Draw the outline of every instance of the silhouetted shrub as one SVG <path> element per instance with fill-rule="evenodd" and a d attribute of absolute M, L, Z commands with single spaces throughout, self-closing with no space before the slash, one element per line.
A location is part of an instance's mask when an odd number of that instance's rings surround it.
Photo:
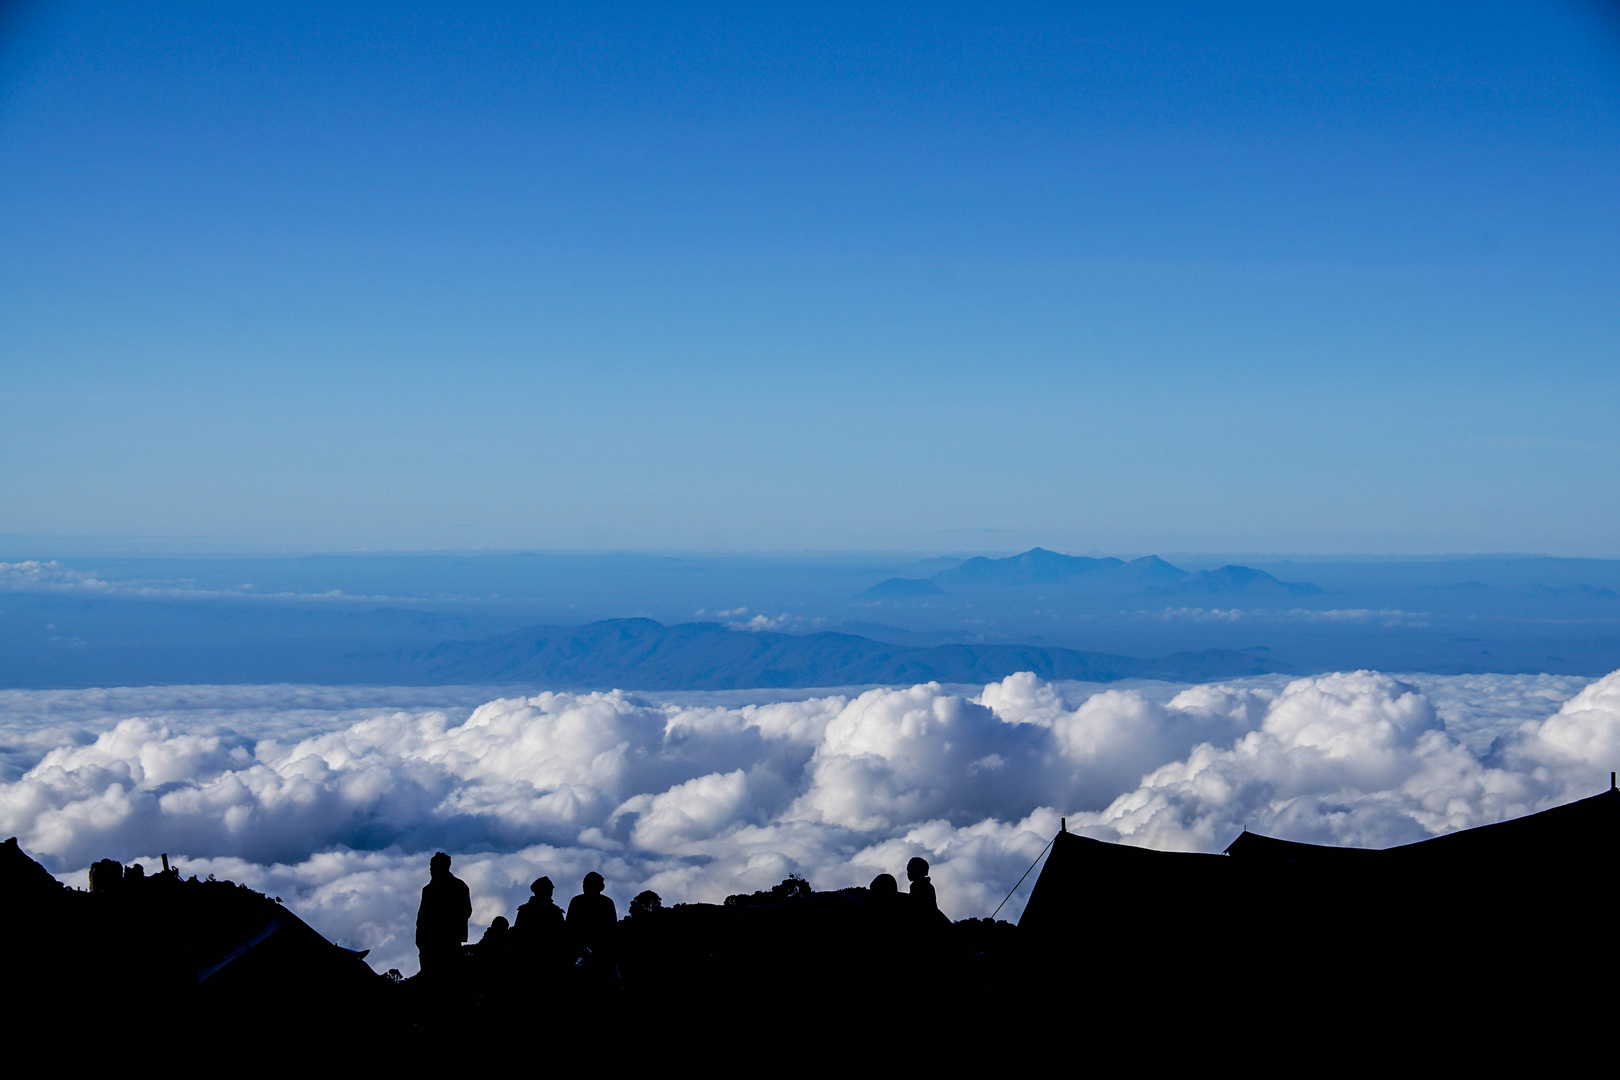
<path fill-rule="evenodd" d="M 763 890 L 750 894 L 735 894 L 727 897 L 724 903 L 728 906 L 748 906 L 788 902 L 808 898 L 814 891 L 807 880 L 796 874 L 790 874 L 787 878 L 767 891 Z"/>

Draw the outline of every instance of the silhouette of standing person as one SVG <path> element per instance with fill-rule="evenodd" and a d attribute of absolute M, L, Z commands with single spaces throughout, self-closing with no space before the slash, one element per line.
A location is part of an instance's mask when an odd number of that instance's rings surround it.
<path fill-rule="evenodd" d="M 423 889 L 417 918 L 416 939 L 422 973 L 432 979 L 436 979 L 454 970 L 461 944 L 466 941 L 471 910 L 470 893 L 466 884 L 450 873 L 451 857 L 442 851 L 435 854 L 430 861 L 430 881 Z"/>
<path fill-rule="evenodd" d="M 561 966 L 566 958 L 567 933 L 564 913 L 553 901 L 554 886 L 549 877 L 542 877 L 531 883 L 531 898 L 518 908 L 513 930 L 525 961 L 548 971 Z"/>
<path fill-rule="evenodd" d="M 606 882 L 598 872 L 590 872 L 584 877 L 582 885 L 584 892 L 570 901 L 565 923 L 580 957 L 582 972 L 591 983 L 611 983 L 613 976 L 612 938 L 617 924 L 616 907 L 611 899 L 602 893 Z"/>

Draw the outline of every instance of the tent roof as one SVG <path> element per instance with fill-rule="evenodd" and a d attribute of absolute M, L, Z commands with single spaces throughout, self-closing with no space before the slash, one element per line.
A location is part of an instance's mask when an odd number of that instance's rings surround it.
<path fill-rule="evenodd" d="M 1375 895 L 1491 895 L 1498 899 L 1524 891 L 1563 894 L 1585 882 L 1606 881 L 1620 837 L 1620 789 L 1527 816 L 1382 850 L 1307 844 L 1244 832 L 1220 855 L 1162 851 L 1104 842 L 1065 832 L 1058 834 L 1019 921 L 1020 929 L 1052 943 L 1095 941 L 1099 932 L 1140 936 L 1173 926 L 1180 932 L 1219 935 L 1261 916 L 1275 923 L 1279 904 L 1324 911 L 1337 904 L 1340 916 L 1366 919 L 1366 910 L 1354 907 Z"/>
<path fill-rule="evenodd" d="M 1612 848 L 1620 834 L 1620 791 L 1613 788 L 1598 795 L 1515 819 L 1451 833 L 1383 850 L 1319 845 L 1282 840 L 1245 831 L 1225 849 L 1225 854 L 1239 859 L 1278 862 L 1354 861 L 1367 866 L 1369 856 L 1381 864 L 1395 860 L 1428 863 L 1506 859 L 1516 861 L 1563 860 L 1588 856 Z"/>

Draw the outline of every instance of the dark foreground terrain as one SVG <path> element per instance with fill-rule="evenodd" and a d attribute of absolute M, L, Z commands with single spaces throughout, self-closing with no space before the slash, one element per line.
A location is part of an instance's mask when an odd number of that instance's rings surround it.
<path fill-rule="evenodd" d="M 1275 1072 L 1471 1068 L 1563 1074 L 1591 1061 L 1607 1044 L 1619 1001 L 1608 946 L 1615 922 L 1616 855 L 1620 855 L 1620 789 L 1549 811 L 1380 852 L 1299 844 L 1244 833 L 1221 855 L 1158 852 L 1058 834 L 1017 926 L 985 919 L 948 920 L 917 897 L 874 887 L 817 892 L 795 877 L 764 893 L 667 908 L 649 891 L 585 946 L 537 888 L 542 918 L 499 919 L 478 943 L 453 945 L 432 975 L 375 974 L 360 954 L 329 943 L 277 901 L 235 884 L 97 863 L 88 893 L 64 887 L 10 839 L 0 851 L 8 1039 L 83 1057 L 150 1045 L 181 1049 L 194 1058 L 300 1071 L 344 1061 L 393 1068 L 690 1067 L 801 1072 L 815 1066 L 920 1071 L 1033 1067 L 1038 1062 L 1133 1071 L 1226 1061 Z"/>
<path fill-rule="evenodd" d="M 11 839 L 0 850 L 10 1028 L 71 1045 L 122 1045 L 177 1037 L 219 1053 L 265 1038 L 297 1036 L 306 1054 L 408 1061 L 480 1047 L 490 1050 L 541 1038 L 557 1042 L 556 1053 L 641 1055 L 672 1039 L 711 1038 L 722 1024 L 732 1047 L 771 1045 L 788 1017 L 901 1017 L 1000 983 L 1014 952 L 1015 927 L 1005 922 L 910 918 L 903 893 L 877 903 L 866 888 L 820 893 L 794 877 L 769 892 L 733 897 L 724 905 L 684 904 L 665 909 L 652 893 L 643 894 L 593 954 L 565 936 L 527 941 L 503 919 L 479 941 L 458 947 L 450 967 L 410 978 L 373 972 L 362 954 L 328 942 L 278 901 L 236 884 L 98 863 L 89 892 L 60 884 Z"/>

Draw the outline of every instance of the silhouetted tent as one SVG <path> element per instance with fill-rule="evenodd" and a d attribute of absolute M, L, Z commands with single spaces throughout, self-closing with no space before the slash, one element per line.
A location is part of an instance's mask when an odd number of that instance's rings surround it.
<path fill-rule="evenodd" d="M 1085 982 L 1112 986 L 1123 994 L 1161 992 L 1166 973 L 1192 968 L 1217 972 L 1226 1008 L 1264 1002 L 1266 1010 L 1304 1010 L 1323 993 L 1350 994 L 1350 988 L 1376 988 L 1381 995 L 1404 980 L 1425 990 L 1430 1007 L 1451 1016 L 1500 1007 L 1505 996 L 1590 975 L 1591 949 L 1605 936 L 1612 917 L 1615 856 L 1620 853 L 1620 791 L 1612 791 L 1537 814 L 1383 850 L 1332 847 L 1286 841 L 1245 832 L 1220 855 L 1157 851 L 1103 842 L 1064 832 L 1057 836 L 1018 925 L 1029 980 L 1072 983 L 1082 971 Z"/>
<path fill-rule="evenodd" d="M 1224 855 L 1168 852 L 1105 842 L 1064 831 L 1057 836 L 1018 923 L 1021 938 L 1036 937 L 1055 947 L 1066 943 L 1096 949 L 1099 926 L 1127 930 L 1139 926 L 1146 932 L 1161 933 L 1161 926 L 1172 927 L 1205 921 L 1232 889 L 1233 867 Z"/>
<path fill-rule="evenodd" d="M 1366 867 L 1376 864 L 1427 865 L 1481 863 L 1496 865 L 1504 863 L 1583 867 L 1588 874 L 1597 868 L 1592 863 L 1599 854 L 1612 858 L 1620 841 L 1620 791 L 1613 788 L 1596 796 L 1515 819 L 1451 833 L 1387 849 L 1347 848 L 1287 841 L 1245 831 L 1225 849 L 1225 854 L 1242 860 L 1293 863 L 1329 861 Z"/>

